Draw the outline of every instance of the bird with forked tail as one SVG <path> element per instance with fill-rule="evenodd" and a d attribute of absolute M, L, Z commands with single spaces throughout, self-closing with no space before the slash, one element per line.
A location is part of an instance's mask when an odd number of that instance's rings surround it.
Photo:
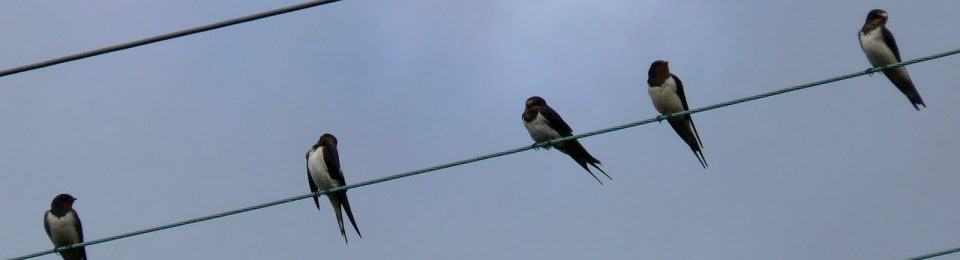
<path fill-rule="evenodd" d="M 572 136 L 572 129 L 560 116 L 557 112 L 547 105 L 545 100 L 538 96 L 534 96 L 527 99 L 524 112 L 522 114 L 522 120 L 532 139 L 537 143 L 548 141 L 559 138 Z M 553 144 L 552 147 L 568 155 L 573 159 L 602 185 L 604 183 L 587 167 L 589 165 L 597 169 L 609 179 L 613 180 L 606 172 L 597 166 L 602 163 L 590 154 L 576 139 Z"/>

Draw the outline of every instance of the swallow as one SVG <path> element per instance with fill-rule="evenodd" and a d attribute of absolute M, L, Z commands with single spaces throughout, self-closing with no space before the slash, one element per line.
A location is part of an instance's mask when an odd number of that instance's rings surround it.
<path fill-rule="evenodd" d="M 572 136 L 572 129 L 551 107 L 547 105 L 545 100 L 537 95 L 526 99 L 525 109 L 522 115 L 522 120 L 532 139 L 537 143 L 553 140 L 558 138 Z M 606 173 L 596 165 L 602 165 L 600 161 L 588 153 L 588 151 L 575 139 L 551 145 L 552 147 L 568 155 L 573 159 L 602 185 L 602 181 L 586 166 L 589 164 L 605 175 L 609 179 L 613 179 Z"/>
<path fill-rule="evenodd" d="M 343 173 L 341 170 L 337 148 L 337 141 L 336 137 L 328 133 L 324 133 L 319 139 L 310 149 L 306 154 L 308 179 L 310 191 L 315 193 L 321 190 L 327 190 L 345 185 L 346 183 Z M 358 228 L 348 200 L 346 190 L 326 194 L 334 210 L 341 234 L 347 244 L 348 243 L 341 210 L 345 211 L 358 236 L 363 238 Z M 314 195 L 313 199 L 318 210 L 320 209 L 318 195 Z"/>
<path fill-rule="evenodd" d="M 888 19 L 888 15 L 886 11 L 879 9 L 874 9 L 868 13 L 865 23 L 858 34 L 861 47 L 867 58 L 873 67 L 877 67 L 901 62 L 901 58 L 897 44 L 893 35 L 885 26 Z M 908 74 L 905 66 L 896 68 L 883 70 L 884 75 L 907 97 L 916 110 L 920 110 L 919 105 L 926 106 Z"/>
<path fill-rule="evenodd" d="M 662 116 L 689 110 L 681 80 L 670 72 L 667 61 L 659 60 L 653 62 L 648 72 L 648 92 L 653 102 L 655 108 Z M 694 153 L 703 168 L 709 167 L 702 152 L 703 145 L 690 114 L 679 117 L 672 117 L 667 120 L 675 131 Z"/>
<path fill-rule="evenodd" d="M 46 233 L 56 248 L 84 242 L 81 221 L 76 212 L 72 207 L 76 199 L 68 194 L 59 194 L 52 200 L 50 210 L 46 211 L 44 215 L 44 226 Z M 83 260 L 87 259 L 84 247 L 79 247 L 60 252 L 61 257 L 65 260 Z"/>

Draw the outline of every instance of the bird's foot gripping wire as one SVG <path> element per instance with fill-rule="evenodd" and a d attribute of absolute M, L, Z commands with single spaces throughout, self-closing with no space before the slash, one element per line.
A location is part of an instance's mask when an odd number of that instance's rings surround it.
<path fill-rule="evenodd" d="M 547 141 L 543 142 L 539 142 L 529 145 L 535 150 L 541 150 L 539 149 L 549 150 L 553 147 L 551 142 L 550 141 Z M 544 144 L 542 143 L 546 143 L 546 145 L 541 145 L 539 144 Z"/>
<path fill-rule="evenodd" d="M 658 123 L 662 124 L 662 122 L 665 118 L 666 120 L 666 116 L 662 115 L 658 115 L 657 117 L 656 115 L 656 119 Z"/>

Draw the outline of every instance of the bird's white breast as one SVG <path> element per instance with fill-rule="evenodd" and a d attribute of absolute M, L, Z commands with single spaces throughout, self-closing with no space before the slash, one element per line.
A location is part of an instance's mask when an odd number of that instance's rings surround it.
<path fill-rule="evenodd" d="M 332 178 L 326 165 L 323 159 L 323 148 L 319 147 L 312 152 L 310 154 L 307 165 L 311 177 L 320 190 L 330 189 L 342 185 Z"/>
<path fill-rule="evenodd" d="M 536 142 L 542 142 L 562 137 L 558 132 L 550 127 L 545 117 L 538 113 L 534 120 L 530 122 L 524 121 L 524 124 L 528 131 L 532 139 Z"/>
<path fill-rule="evenodd" d="M 53 214 L 48 212 L 45 217 L 50 229 L 50 234 L 52 242 L 58 247 L 81 242 L 78 230 L 76 228 L 75 223 L 77 222 L 75 214 L 72 211 L 67 213 L 62 217 L 57 217 Z"/>
<path fill-rule="evenodd" d="M 662 114 L 665 115 L 684 111 L 683 104 L 677 92 L 676 84 L 672 76 L 663 82 L 659 87 L 649 87 L 648 92 L 657 111 Z"/>
<path fill-rule="evenodd" d="M 878 27 L 873 30 L 869 31 L 865 34 L 861 31 L 859 34 L 862 50 L 863 50 L 872 66 L 876 67 L 878 66 L 890 64 L 897 62 L 896 56 L 886 43 L 884 42 L 884 38 L 882 34 L 882 28 Z"/>

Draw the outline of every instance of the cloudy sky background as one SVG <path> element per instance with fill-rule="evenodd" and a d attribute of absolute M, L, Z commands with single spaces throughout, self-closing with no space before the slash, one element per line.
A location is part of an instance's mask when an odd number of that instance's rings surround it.
<path fill-rule="evenodd" d="M 307 193 L 304 153 L 324 131 L 338 136 L 341 161 L 348 182 L 367 180 L 532 143 L 520 120 L 525 98 L 541 95 L 580 133 L 655 116 L 646 88 L 646 71 L 653 60 L 665 58 L 684 83 L 691 108 L 866 69 L 868 65 L 855 36 L 869 9 L 885 8 L 905 60 L 960 48 L 955 19 L 959 1 L 747 1 L 731 4 L 720 1 L 547 1 L 349 0 L 282 16 L 1 78 L 0 86 L 0 257 L 12 257 L 51 248 L 40 218 L 56 193 L 73 193 L 89 240 Z M 602 187 L 567 157 L 555 151 L 531 151 L 349 191 L 363 239 L 348 229 L 349 245 L 344 244 L 328 204 L 319 211 L 307 200 L 89 247 L 91 259 L 593 259 L 898 259 L 959 246 L 960 147 L 959 56 L 909 66 L 909 71 L 929 108 L 918 113 L 884 76 L 863 77 L 695 115 L 711 168 L 704 170 L 667 124 L 652 124 L 581 140 L 615 179 Z M 7 68 L 287 5 L 299 1 L 55 1 L 0 2 L 0 68 Z"/>

